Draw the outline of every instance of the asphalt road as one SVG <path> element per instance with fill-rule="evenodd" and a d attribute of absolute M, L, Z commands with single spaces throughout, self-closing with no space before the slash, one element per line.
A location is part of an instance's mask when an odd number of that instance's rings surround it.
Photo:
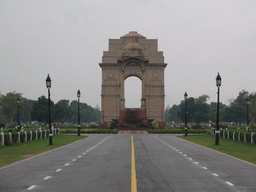
<path fill-rule="evenodd" d="M 0 169 L 0 191 L 79 191 L 100 192 L 131 191 L 131 134 L 115 135 L 103 135 L 88 135 L 90 137 L 75 143 L 29 159 L 11 166 Z M 206 191 L 256 191 L 256 166 L 197 145 L 191 143 L 171 135 L 154 135 L 134 134 L 133 138 L 135 154 L 135 161 L 137 185 L 137 191 Z"/>

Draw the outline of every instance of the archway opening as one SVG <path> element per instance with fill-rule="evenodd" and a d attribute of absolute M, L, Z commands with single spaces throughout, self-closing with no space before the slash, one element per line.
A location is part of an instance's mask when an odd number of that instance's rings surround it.
<path fill-rule="evenodd" d="M 125 81 L 124 90 L 125 88 L 125 108 L 141 108 L 142 89 L 142 82 L 138 77 L 132 76 L 130 77 L 128 77 Z"/>

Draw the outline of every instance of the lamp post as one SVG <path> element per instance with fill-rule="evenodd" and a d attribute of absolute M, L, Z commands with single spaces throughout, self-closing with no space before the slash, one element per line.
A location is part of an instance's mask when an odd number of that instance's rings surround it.
<path fill-rule="evenodd" d="M 20 122 L 19 115 L 20 117 L 19 113 L 19 109 L 20 97 L 17 98 L 18 114 L 18 131 L 20 131 Z"/>
<path fill-rule="evenodd" d="M 81 95 L 80 90 L 77 91 L 78 105 L 78 136 L 80 136 L 80 107 L 79 100 Z"/>
<path fill-rule="evenodd" d="M 184 95 L 185 103 L 185 136 L 187 136 L 187 100 L 188 96 L 186 91 Z"/>
<path fill-rule="evenodd" d="M 49 137 L 49 145 L 53 145 L 52 135 L 51 120 L 51 115 L 50 100 L 50 93 L 51 83 L 51 79 L 49 75 L 49 73 L 46 79 L 46 86 L 48 89 L 48 100 L 49 116 L 49 132 L 50 130 Z"/>
<path fill-rule="evenodd" d="M 221 78 L 219 74 L 219 72 L 216 78 L 216 86 L 218 87 L 217 98 L 217 123 L 216 121 L 217 128 L 215 136 L 215 145 L 219 145 L 219 137 L 220 133 L 219 128 L 219 98 L 220 90 L 221 82 Z"/>
<path fill-rule="evenodd" d="M 247 111 L 247 128 L 249 131 L 249 99 L 247 95 L 246 99 Z"/>

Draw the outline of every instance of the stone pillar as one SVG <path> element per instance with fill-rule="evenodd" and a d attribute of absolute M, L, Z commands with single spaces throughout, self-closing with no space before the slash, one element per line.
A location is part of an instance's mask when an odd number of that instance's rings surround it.
<path fill-rule="evenodd" d="M 233 132 L 233 140 L 235 140 L 235 132 Z"/>
<path fill-rule="evenodd" d="M 244 133 L 244 142 L 248 142 L 246 140 L 246 133 Z"/>
<path fill-rule="evenodd" d="M 25 137 L 24 142 L 27 142 L 27 133 L 28 132 L 24 131 Z"/>
<path fill-rule="evenodd" d="M 254 133 L 252 131 L 251 136 L 251 143 L 254 143 L 254 138 L 253 137 Z"/>
<path fill-rule="evenodd" d="M 18 134 L 18 143 L 20 143 L 20 132 L 16 133 Z"/>
<path fill-rule="evenodd" d="M 30 141 L 32 141 L 32 135 L 33 137 L 32 132 L 32 131 L 30 131 Z"/>
<path fill-rule="evenodd" d="M 42 131 L 40 129 L 40 139 L 42 139 Z"/>
<path fill-rule="evenodd" d="M 124 110 L 125 109 L 125 105 L 124 90 L 124 80 L 125 82 L 124 78 L 124 74 L 122 73 L 120 76 L 121 80 L 120 85 L 121 83 L 120 92 L 121 97 L 120 100 L 120 110 Z"/>
<path fill-rule="evenodd" d="M 229 132 L 228 130 L 227 134 L 227 138 L 230 139 Z"/>
<path fill-rule="evenodd" d="M 39 139 L 38 138 L 38 133 L 39 132 L 35 131 L 36 137 L 35 135 L 35 140 Z"/>
<path fill-rule="evenodd" d="M 1 132 L 2 137 L 1 142 L 1 146 L 4 146 L 4 134 L 5 133 Z"/>
<path fill-rule="evenodd" d="M 225 131 L 223 131 L 223 138 L 225 138 Z"/>
<path fill-rule="evenodd" d="M 240 131 L 238 134 L 238 141 L 242 140 L 240 138 Z"/>
<path fill-rule="evenodd" d="M 10 140 L 10 146 L 12 143 L 12 134 L 13 133 L 9 132 Z"/>
<path fill-rule="evenodd" d="M 44 133 L 45 131 L 45 135 L 44 138 L 47 138 L 47 131 L 45 129 Z"/>

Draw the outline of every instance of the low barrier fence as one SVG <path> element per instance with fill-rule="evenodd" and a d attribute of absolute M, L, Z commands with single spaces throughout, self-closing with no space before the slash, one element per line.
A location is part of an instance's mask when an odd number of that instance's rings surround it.
<path fill-rule="evenodd" d="M 234 140 L 239 141 L 252 143 L 256 143 L 256 134 L 254 132 L 250 132 L 238 131 L 226 130 L 220 129 L 220 137 L 221 137 Z M 215 135 L 215 129 L 212 128 L 211 131 L 211 135 Z"/>
<path fill-rule="evenodd" d="M 15 143 L 19 143 L 26 142 L 30 141 L 37 140 L 49 137 L 49 130 L 40 130 L 32 131 L 12 132 L 7 132 L 1 131 L 0 136 L 0 142 L 1 140 L 0 146 L 11 145 Z M 60 129 L 58 128 L 52 128 L 52 130 L 53 136 L 61 134 L 60 133 Z M 3 130 L 2 127 L 1 130 Z"/>

